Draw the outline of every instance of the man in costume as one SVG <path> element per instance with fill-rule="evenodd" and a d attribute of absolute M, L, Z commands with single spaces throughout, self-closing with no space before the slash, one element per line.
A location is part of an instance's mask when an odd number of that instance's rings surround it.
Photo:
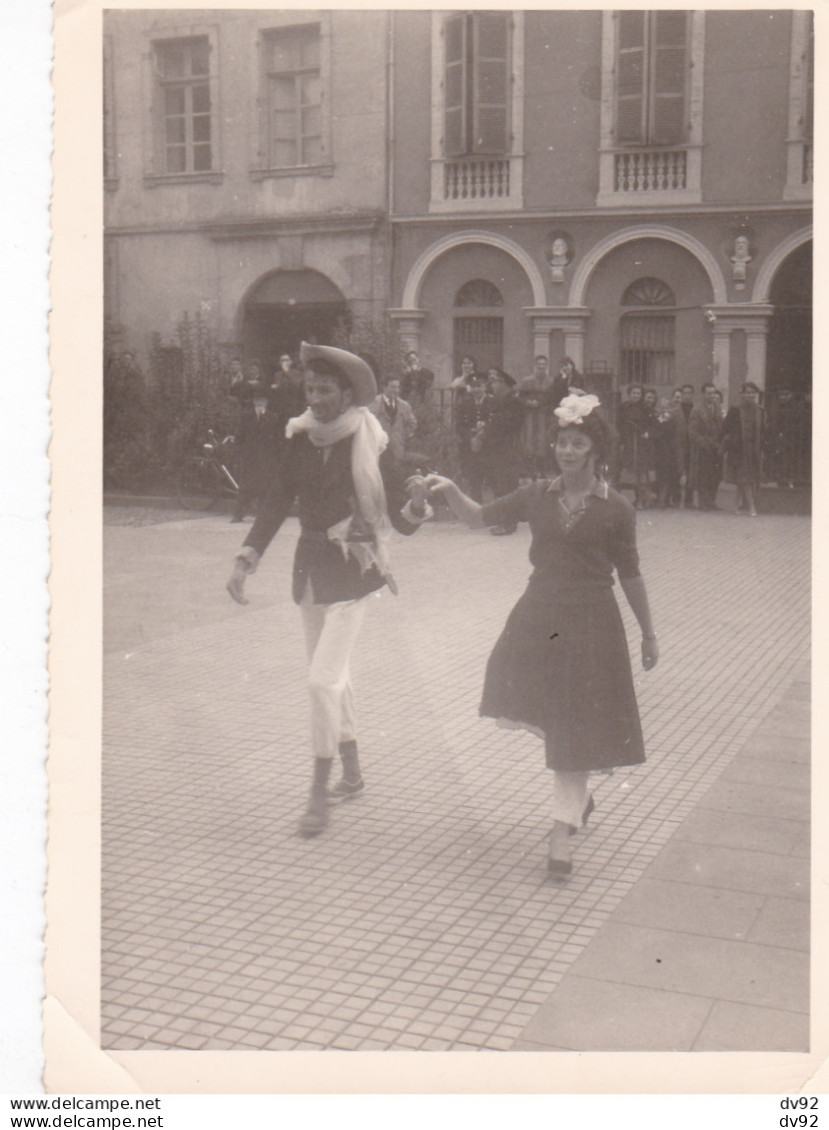
<path fill-rule="evenodd" d="M 301 344 L 300 358 L 305 371 L 306 411 L 289 421 L 286 431 L 288 439 L 283 459 L 236 561 L 227 588 L 233 600 L 245 604 L 244 584 L 297 500 L 301 532 L 293 565 L 293 596 L 302 614 L 309 665 L 309 686 L 314 767 L 309 803 L 300 823 L 300 833 L 308 837 L 322 833 L 329 820 L 329 799 L 341 800 L 359 793 L 364 787 L 358 755 L 354 701 L 348 665 L 365 611 L 365 597 L 386 585 L 396 592 L 388 561 L 391 527 L 410 535 L 431 514 L 422 478 L 410 480 L 408 501 L 398 468 L 384 454 L 388 440 L 383 428 L 367 407 L 377 394 L 375 378 L 368 364 L 354 354 L 334 347 Z M 333 757 L 339 752 L 344 775 L 329 795 L 328 784 Z"/>

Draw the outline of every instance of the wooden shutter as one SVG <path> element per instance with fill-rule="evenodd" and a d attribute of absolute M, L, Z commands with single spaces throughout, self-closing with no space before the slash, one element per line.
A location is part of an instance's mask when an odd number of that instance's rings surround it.
<path fill-rule="evenodd" d="M 616 100 L 616 139 L 618 143 L 641 144 L 645 139 L 646 77 L 646 13 L 642 11 L 621 10 L 617 13 L 618 23 L 617 79 Z"/>
<path fill-rule="evenodd" d="M 652 81 L 653 95 L 651 125 L 647 141 L 659 144 L 678 144 L 686 139 L 687 18 L 687 13 L 683 11 L 659 11 L 652 14 L 653 22 Z"/>
<path fill-rule="evenodd" d="M 467 152 L 467 133 L 466 122 L 467 116 L 466 15 L 448 16 L 444 24 L 445 46 L 444 98 L 445 117 L 444 132 L 444 155 L 448 157 L 462 155 Z"/>
<path fill-rule="evenodd" d="M 473 18 L 473 121 L 472 152 L 477 153 L 503 154 L 507 152 L 508 94 L 508 14 L 501 12 L 489 13 L 476 13 Z"/>

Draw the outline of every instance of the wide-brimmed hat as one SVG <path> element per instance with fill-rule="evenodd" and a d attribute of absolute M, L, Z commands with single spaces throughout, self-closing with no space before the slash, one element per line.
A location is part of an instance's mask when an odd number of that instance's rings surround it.
<path fill-rule="evenodd" d="M 317 345 L 302 342 L 300 346 L 300 359 L 303 365 L 313 369 L 315 360 L 321 360 L 337 369 L 347 380 L 352 390 L 354 405 L 359 406 L 366 406 L 377 396 L 377 385 L 374 373 L 366 361 L 351 352 L 331 346 Z"/>

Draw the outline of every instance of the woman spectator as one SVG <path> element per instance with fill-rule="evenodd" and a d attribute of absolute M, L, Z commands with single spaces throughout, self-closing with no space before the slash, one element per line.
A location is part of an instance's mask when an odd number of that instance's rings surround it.
<path fill-rule="evenodd" d="M 641 654 L 645 670 L 655 667 L 659 653 L 637 555 L 634 511 L 629 502 L 608 486 L 600 471 L 610 456 L 613 436 L 595 396 L 571 394 L 554 412 L 554 452 L 561 474 L 551 482 L 535 482 L 482 506 L 463 494 L 451 480 L 435 474 L 427 477 L 426 486 L 443 494 L 456 515 L 471 528 L 529 521 L 532 537 L 530 560 L 534 568 L 527 588 L 510 615 L 488 662 L 480 713 L 513 728 L 524 728 L 544 739 L 547 767 L 553 770 L 552 825 L 547 860 L 548 871 L 559 876 L 571 872 L 570 835 L 584 823 L 595 805 L 588 787 L 589 773 L 644 761 L 644 749 L 625 631 L 612 590 L 614 570 L 642 631 Z"/>
<path fill-rule="evenodd" d="M 641 384 L 631 384 L 628 389 L 628 400 L 622 404 L 620 411 L 620 464 L 621 476 L 629 475 L 634 489 L 634 505 L 641 510 L 652 505 L 655 497 L 651 485 L 651 479 L 654 460 L 653 455 L 653 433 L 656 420 L 655 407 L 657 395 L 654 389 L 644 390 Z"/>
<path fill-rule="evenodd" d="M 761 451 L 763 428 L 763 413 L 759 403 L 760 390 L 754 382 L 748 381 L 741 386 L 741 404 L 729 408 L 724 421 L 722 435 L 722 446 L 725 454 L 726 480 L 737 485 L 739 497 L 736 513 L 746 512 L 751 517 L 757 517 L 756 501 L 759 490 Z"/>

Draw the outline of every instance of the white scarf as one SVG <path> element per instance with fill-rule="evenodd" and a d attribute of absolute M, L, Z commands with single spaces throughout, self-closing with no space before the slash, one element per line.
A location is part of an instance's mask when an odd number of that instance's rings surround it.
<path fill-rule="evenodd" d="M 354 509 L 347 518 L 327 530 L 329 540 L 337 542 L 347 558 L 350 554 L 359 562 L 362 573 L 375 564 L 385 579 L 390 580 L 388 546 L 391 533 L 391 523 L 388 516 L 385 490 L 378 460 L 388 442 L 388 436 L 375 416 L 365 407 L 350 406 L 332 421 L 326 423 L 318 421 L 310 409 L 287 421 L 286 434 L 287 438 L 305 432 L 314 446 L 327 447 L 352 435 L 351 468 L 355 492 Z M 371 534 L 371 541 L 349 541 L 349 535 Z"/>

